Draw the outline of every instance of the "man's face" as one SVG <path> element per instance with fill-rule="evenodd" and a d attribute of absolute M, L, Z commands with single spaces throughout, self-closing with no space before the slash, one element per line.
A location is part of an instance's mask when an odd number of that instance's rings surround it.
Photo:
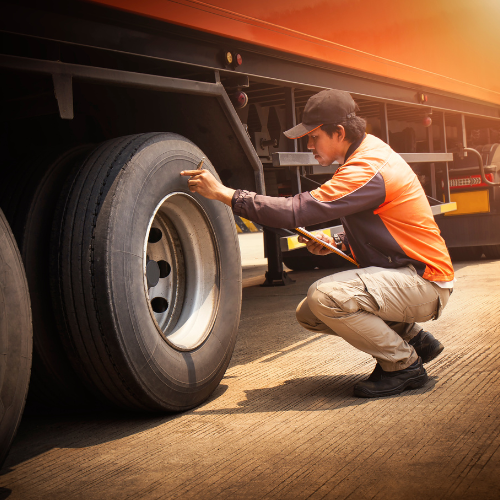
<path fill-rule="evenodd" d="M 308 139 L 307 148 L 312 151 L 316 160 L 323 166 L 328 166 L 335 161 L 342 163 L 349 145 L 344 140 L 344 134 L 334 133 L 331 138 L 325 131 L 320 128 L 317 129 L 312 131 L 308 135 Z"/>

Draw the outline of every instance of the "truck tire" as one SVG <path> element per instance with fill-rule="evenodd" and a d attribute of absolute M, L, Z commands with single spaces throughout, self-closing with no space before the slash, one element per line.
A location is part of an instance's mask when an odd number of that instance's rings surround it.
<path fill-rule="evenodd" d="M 479 246 L 472 246 L 470 247 L 455 247 L 449 248 L 450 258 L 451 256 L 452 261 L 468 261 L 479 260 L 483 253 L 483 247 Z"/>
<path fill-rule="evenodd" d="M 298 250 L 294 250 L 290 252 L 283 253 L 282 258 L 283 262 L 285 266 L 294 271 L 298 271 L 311 270 L 317 267 L 312 255 L 306 250 L 309 255 L 303 255 L 303 250 L 302 249 Z M 300 255 L 296 254 L 300 251 Z"/>
<path fill-rule="evenodd" d="M 63 194 L 54 224 L 52 273 L 55 310 L 59 310 L 62 339 L 71 363 L 89 389 L 122 408 L 151 411 L 180 411 L 194 407 L 208 398 L 223 377 L 233 352 L 240 315 L 242 286 L 239 246 L 231 210 L 225 205 L 189 192 L 186 178 L 179 175 L 181 171 L 196 168 L 204 153 L 183 136 L 167 133 L 150 133 L 120 138 L 106 142 L 89 155 Z M 216 174 L 210 162 L 205 160 L 204 167 Z"/>
<path fill-rule="evenodd" d="M 24 408 L 30 376 L 32 349 L 32 330 L 31 313 L 28 287 L 20 255 L 13 235 L 1 209 L 0 211 L 0 351 L 1 355 L 0 372 L 0 469 L 4 461 L 18 427 Z"/>
<path fill-rule="evenodd" d="M 317 268 L 322 269 L 332 269 L 341 267 L 349 263 L 340 256 L 332 254 L 321 256 L 312 254 L 305 248 L 299 248 L 299 249 L 283 253 L 283 263 L 290 269 L 295 271 L 310 270 Z"/>
<path fill-rule="evenodd" d="M 72 148 L 49 162 L 49 167 L 41 161 L 37 171 L 32 172 L 30 182 L 36 186 L 32 189 L 25 189 L 24 204 L 20 204 L 16 212 L 16 234 L 24 264 L 30 292 L 35 299 L 32 304 L 33 326 L 33 355 L 32 378 L 28 395 L 26 411 L 44 413 L 71 408 L 87 408 L 96 404 L 95 397 L 85 388 L 69 362 L 58 334 L 56 320 L 52 305 L 49 268 L 51 232 L 57 201 L 69 173 L 75 165 L 81 164 L 85 156 L 95 148 L 87 145 Z"/>
<path fill-rule="evenodd" d="M 500 245 L 486 245 L 482 247 L 482 249 L 484 254 L 487 259 L 500 259 Z"/>

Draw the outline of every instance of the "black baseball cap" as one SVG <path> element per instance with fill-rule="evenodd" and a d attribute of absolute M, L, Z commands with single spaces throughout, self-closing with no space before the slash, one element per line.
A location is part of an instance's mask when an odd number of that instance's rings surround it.
<path fill-rule="evenodd" d="M 310 97 L 306 104 L 303 114 L 302 122 L 294 127 L 284 132 L 285 136 L 291 139 L 297 139 L 326 124 L 336 124 L 341 122 L 348 118 L 352 117 L 359 108 L 348 92 L 344 91 L 328 89 L 320 92 Z"/>

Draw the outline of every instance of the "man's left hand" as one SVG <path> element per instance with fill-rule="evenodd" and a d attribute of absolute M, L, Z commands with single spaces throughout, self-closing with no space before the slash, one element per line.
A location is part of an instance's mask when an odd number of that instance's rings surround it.
<path fill-rule="evenodd" d="M 317 255 L 326 255 L 334 252 L 318 243 L 312 240 L 307 239 L 305 236 L 299 235 L 298 242 L 305 243 L 308 250 L 310 252 Z M 335 240 L 322 232 L 320 232 L 314 235 L 319 239 L 334 246 L 335 246 Z"/>

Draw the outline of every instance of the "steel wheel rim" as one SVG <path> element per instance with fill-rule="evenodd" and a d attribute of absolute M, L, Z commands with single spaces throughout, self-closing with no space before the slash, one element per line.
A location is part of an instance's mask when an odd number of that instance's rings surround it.
<path fill-rule="evenodd" d="M 181 351 L 189 351 L 195 349 L 203 343 L 209 335 L 216 317 L 219 303 L 220 279 L 220 256 L 214 230 L 204 209 L 192 196 L 182 192 L 174 192 L 162 199 L 150 220 L 144 241 L 143 271 L 145 292 L 150 313 L 157 329 L 167 343 Z"/>

